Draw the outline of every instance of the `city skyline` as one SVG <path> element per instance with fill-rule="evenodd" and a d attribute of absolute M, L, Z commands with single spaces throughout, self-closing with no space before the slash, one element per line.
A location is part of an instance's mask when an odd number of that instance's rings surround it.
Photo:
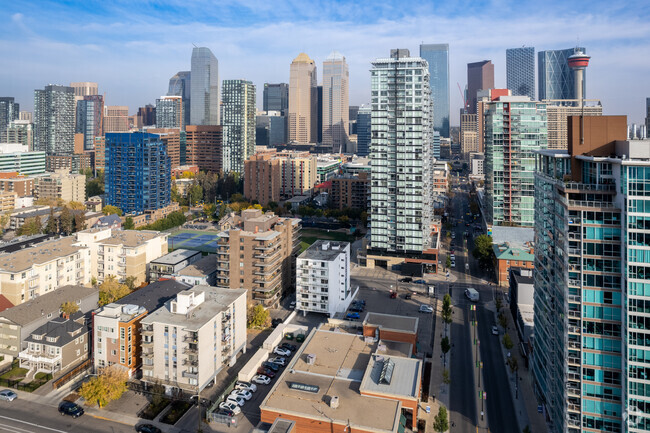
<path fill-rule="evenodd" d="M 418 5 L 418 14 L 408 14 L 415 9 L 396 2 L 359 6 L 350 3 L 297 5 L 282 3 L 271 6 L 252 1 L 209 8 L 204 2 L 194 2 L 187 5 L 171 1 L 133 7 L 125 3 L 105 5 L 74 2 L 64 5 L 37 0 L 28 4 L 8 5 L 0 14 L 4 27 L 1 49 L 6 58 L 13 58 L 12 68 L 3 69 L 0 91 L 4 96 L 14 96 L 22 109 L 33 110 L 33 90 L 52 83 L 65 85 L 74 81 L 96 81 L 106 96 L 106 105 L 128 105 L 131 114 L 166 92 L 169 78 L 179 71 L 188 69 L 192 43 L 210 48 L 219 60 L 220 79 L 248 78 L 257 86 L 258 107 L 261 107 L 263 83 L 288 82 L 290 60 L 303 51 L 319 65 L 333 49 L 345 54 L 350 68 L 350 105 L 360 105 L 370 100 L 370 62 L 392 48 L 407 48 L 416 53 L 420 43 L 450 43 L 450 79 L 451 125 L 458 125 L 458 110 L 462 105 L 456 82 L 464 88 L 466 64 L 490 58 L 495 65 L 495 87 L 505 87 L 505 49 L 524 45 L 535 46 L 537 51 L 561 49 L 579 44 L 587 48 L 592 58 L 589 74 L 588 95 L 602 99 L 605 114 L 627 114 L 631 123 L 643 123 L 644 99 L 650 92 L 650 83 L 642 79 L 650 69 L 650 60 L 634 54 L 650 49 L 650 30 L 645 9 L 629 3 L 623 8 L 603 2 L 590 3 L 586 14 L 579 7 L 553 2 L 542 9 L 530 2 L 514 6 L 487 3 L 443 5 L 434 9 L 432 5 Z M 511 35 L 530 35 L 516 39 Z"/>

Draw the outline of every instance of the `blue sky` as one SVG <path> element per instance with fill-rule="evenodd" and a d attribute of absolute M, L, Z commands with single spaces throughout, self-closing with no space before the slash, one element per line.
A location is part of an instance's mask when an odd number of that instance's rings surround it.
<path fill-rule="evenodd" d="M 466 63 L 489 58 L 495 65 L 496 87 L 505 87 L 505 49 L 525 45 L 541 50 L 570 48 L 578 42 L 586 47 L 592 58 L 587 74 L 587 98 L 601 98 L 606 114 L 627 114 L 630 122 L 642 123 L 645 113 L 645 98 L 650 96 L 650 13 L 644 1 L 613 2 L 609 1 L 466 1 L 428 2 L 404 0 L 372 1 L 347 1 L 191 0 L 109 1 L 22 1 L 5 4 L 0 12 L 0 53 L 4 66 L 0 71 L 0 96 L 15 96 L 25 109 L 32 110 L 34 89 L 50 83 L 65 84 L 74 81 L 97 81 L 108 105 L 129 105 L 131 113 L 166 93 L 169 78 L 179 70 L 189 70 L 192 44 L 209 47 L 219 60 L 220 79 L 243 78 L 252 80 L 260 90 L 265 82 L 288 82 L 290 61 L 303 50 L 317 62 L 320 77 L 322 62 L 333 49 L 344 54 L 350 67 L 350 104 L 355 105 L 369 102 L 369 62 L 378 57 L 385 57 L 391 48 L 408 48 L 417 55 L 419 43 L 450 43 L 450 56 L 452 125 L 458 125 L 458 110 L 462 103 L 455 83 L 466 84 Z M 258 107 L 261 103 L 261 89 L 258 93 Z"/>

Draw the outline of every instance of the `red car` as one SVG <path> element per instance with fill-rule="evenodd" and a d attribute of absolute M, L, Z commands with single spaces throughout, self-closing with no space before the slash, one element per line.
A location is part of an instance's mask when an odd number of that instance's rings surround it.
<path fill-rule="evenodd" d="M 392 299 L 396 299 L 397 297 L 397 293 L 395 292 L 391 292 L 390 294 L 390 298 Z"/>
<path fill-rule="evenodd" d="M 269 377 L 270 378 L 274 378 L 276 374 L 270 369 L 262 367 L 260 367 L 257 371 L 258 374 L 264 375 Z"/>

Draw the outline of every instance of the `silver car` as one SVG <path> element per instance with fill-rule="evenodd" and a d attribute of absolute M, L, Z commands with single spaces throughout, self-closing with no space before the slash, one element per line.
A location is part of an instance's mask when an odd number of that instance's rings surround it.
<path fill-rule="evenodd" d="M 0 391 L 0 400 L 11 401 L 15 400 L 18 396 L 14 391 L 7 389 Z"/>

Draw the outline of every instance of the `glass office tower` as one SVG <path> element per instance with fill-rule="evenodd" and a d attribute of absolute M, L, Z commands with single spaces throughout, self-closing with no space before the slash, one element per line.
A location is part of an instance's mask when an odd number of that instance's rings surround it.
<path fill-rule="evenodd" d="M 263 111 L 278 111 L 285 116 L 288 109 L 289 93 L 289 85 L 286 83 L 281 83 L 275 84 L 265 83 L 263 91 Z"/>
<path fill-rule="evenodd" d="M 568 58 L 578 50 L 586 53 L 585 47 L 578 47 L 561 50 L 550 50 L 538 52 L 538 95 L 540 101 L 548 99 L 575 99 L 575 94 L 574 73 L 568 65 Z M 583 75 L 585 91 L 582 97 L 586 98 L 586 70 Z"/>
<path fill-rule="evenodd" d="M 190 113 L 190 125 L 220 125 L 220 101 L 221 101 L 219 76 L 218 69 L 218 60 L 208 48 L 202 47 L 195 47 L 192 52 L 191 63 L 191 90 Z"/>
<path fill-rule="evenodd" d="M 420 57 L 426 60 L 428 63 L 430 78 L 429 84 L 433 103 L 433 112 L 434 130 L 439 132 L 442 137 L 449 137 L 450 117 L 449 72 L 449 44 L 422 44 L 420 47 Z"/>
<path fill-rule="evenodd" d="M 190 118 L 191 102 L 191 71 L 180 71 L 169 79 L 169 87 L 167 96 L 181 96 L 183 105 L 183 125 L 189 125 L 191 120 Z"/>
<path fill-rule="evenodd" d="M 512 91 L 512 96 L 528 96 L 531 100 L 535 100 L 535 51 L 534 47 L 524 47 L 520 48 L 506 49 L 506 72 L 507 88 Z"/>

